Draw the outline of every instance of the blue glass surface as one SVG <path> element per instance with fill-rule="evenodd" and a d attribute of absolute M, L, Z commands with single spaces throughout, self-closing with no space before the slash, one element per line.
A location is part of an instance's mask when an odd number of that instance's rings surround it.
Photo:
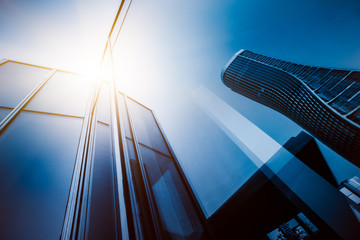
<path fill-rule="evenodd" d="M 129 121 L 127 112 L 125 104 L 124 95 L 122 94 L 118 94 L 119 114 L 120 113 L 122 118 L 122 122 L 124 127 L 125 132 L 125 136 L 131 139 L 132 139 L 132 137 L 130 129 Z"/>
<path fill-rule="evenodd" d="M 116 239 L 116 219 L 115 215 L 116 211 L 115 202 L 115 197 L 114 176 L 113 161 L 111 151 L 111 144 L 110 127 L 103 124 L 97 124 L 95 147 L 95 155 L 93 160 L 92 173 L 91 194 L 88 239 Z"/>
<path fill-rule="evenodd" d="M 0 203 L 0 239 L 59 239 L 62 227 L 69 191 L 80 132 L 82 123 L 82 119 L 73 118 L 34 113 L 22 112 L 0 137 Z"/>
<path fill-rule="evenodd" d="M 131 170 L 132 181 L 131 181 L 130 185 L 132 185 L 134 189 L 134 199 L 136 203 L 133 207 L 137 209 L 133 213 L 139 221 L 138 220 L 139 225 L 142 230 L 142 237 L 151 239 L 155 238 L 154 226 L 153 224 L 152 217 L 149 206 L 148 197 L 145 190 L 143 175 L 141 171 L 138 159 L 135 153 L 134 144 L 133 140 L 126 139 L 126 142 Z"/>
<path fill-rule="evenodd" d="M 129 102 L 129 111 L 130 111 L 134 129 L 138 140 L 141 143 L 167 155 L 170 156 L 169 151 L 163 138 L 158 127 L 152 114 L 149 110 L 135 102 L 129 99 L 128 104 Z"/>
<path fill-rule="evenodd" d="M 0 121 L 2 121 L 11 111 L 11 109 L 1 108 L 0 109 Z"/>
<path fill-rule="evenodd" d="M 195 239 L 200 236 L 202 231 L 200 222 L 186 190 L 176 169 L 172 159 L 156 152 L 144 146 L 140 145 L 141 156 L 145 166 L 148 177 L 153 193 L 163 226 L 171 239 Z"/>
<path fill-rule="evenodd" d="M 14 63 L 15 62 L 8 62 L 0 66 L 0 106 L 10 107 L 14 108 L 42 81 L 46 74 L 50 72 L 48 69 L 33 67 L 27 65 Z"/>
<path fill-rule="evenodd" d="M 56 72 L 53 77 L 49 80 L 36 96 L 31 101 L 26 107 L 25 109 L 46 112 L 76 116 L 84 116 L 85 111 L 90 95 L 92 89 L 93 83 L 79 75 L 62 72 Z"/>
<path fill-rule="evenodd" d="M 282 147 L 267 164 L 270 170 L 266 175 L 271 179 L 277 179 L 274 183 L 286 196 L 296 195 L 324 221 L 342 236 L 347 236 L 351 239 L 354 239 L 353 234 L 357 235 L 357 231 L 353 229 L 358 229 L 359 223 L 344 196 L 333 186 L 298 159 Z"/>

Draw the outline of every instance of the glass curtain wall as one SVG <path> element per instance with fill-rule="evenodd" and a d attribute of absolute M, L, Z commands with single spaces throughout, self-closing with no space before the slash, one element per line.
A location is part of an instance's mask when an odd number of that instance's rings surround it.
<path fill-rule="evenodd" d="M 3 61 L 0 65 L 0 202 L 0 239 L 209 239 L 205 229 L 205 219 L 160 126 L 151 110 L 120 92 L 116 85 L 118 81 L 126 81 L 126 79 L 118 79 L 114 74 L 115 64 L 113 51 L 131 1 L 122 1 L 117 15 L 109 35 L 101 63 L 102 74 L 93 81 L 88 77 L 69 72 L 12 61 Z"/>
<path fill-rule="evenodd" d="M 80 137 L 84 120 L 84 114 L 93 84 L 76 74 L 6 60 L 0 67 L 1 96 L 0 101 L 2 117 L 0 125 L 0 199 L 1 203 L 0 232 L 0 239 L 58 239 L 61 233 L 73 172 Z M 57 88 L 61 81 L 61 90 Z M 73 103 L 69 104 L 69 99 L 73 99 Z"/>
<path fill-rule="evenodd" d="M 113 136 L 117 136 L 119 144 L 119 149 L 114 148 L 115 162 L 121 170 L 123 189 L 123 201 L 126 206 L 126 219 L 130 238 L 139 239 L 203 239 L 209 237 L 205 228 L 205 218 L 187 181 L 152 111 L 119 91 L 116 84 L 127 79 L 119 79 L 116 74 L 118 65 L 117 56 L 119 54 L 117 41 L 131 1 L 124 1 L 123 10 L 118 14 L 108 38 L 107 46 L 103 58 L 104 63 L 103 68 L 107 68 L 110 73 L 109 75 L 111 106 L 111 127 Z"/>

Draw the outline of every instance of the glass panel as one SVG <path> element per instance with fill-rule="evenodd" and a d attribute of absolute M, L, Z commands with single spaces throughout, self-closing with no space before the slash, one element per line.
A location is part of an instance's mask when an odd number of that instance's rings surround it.
<path fill-rule="evenodd" d="M 354 83 L 332 102 L 331 105 L 341 113 L 348 113 L 360 105 L 360 82 L 354 82 Z"/>
<path fill-rule="evenodd" d="M 348 196 L 353 193 L 348 189 L 344 187 L 340 189 L 340 193 L 341 191 L 344 195 Z"/>
<path fill-rule="evenodd" d="M 330 72 L 330 69 L 320 68 L 314 73 L 314 74 L 303 80 L 308 83 L 309 83 L 309 85 L 312 89 L 316 89 L 320 87 L 321 85 L 327 81 L 327 78 L 323 78 Z"/>
<path fill-rule="evenodd" d="M 298 77 L 301 79 L 303 79 L 304 82 L 307 82 L 307 78 L 309 78 L 317 69 L 317 67 L 311 67 L 311 68 L 307 70 L 309 71 L 305 71 L 307 72 L 302 75 Z"/>
<path fill-rule="evenodd" d="M 115 199 L 114 173 L 111 149 L 111 139 L 109 126 L 97 123 L 95 147 L 95 152 L 92 169 L 91 198 L 88 239 L 116 239 L 116 219 L 115 212 L 116 214 Z"/>
<path fill-rule="evenodd" d="M 348 116 L 349 119 L 360 125 L 360 108 L 358 109 L 352 113 L 352 114 Z"/>
<path fill-rule="evenodd" d="M 50 71 L 51 70 L 41 68 L 33 67 L 26 65 L 9 62 L 0 66 L 0 106 L 2 106 L 14 108 L 39 84 Z"/>
<path fill-rule="evenodd" d="M 82 119 L 25 112 L 22 112 L 0 137 L 0 179 L 0 239 L 59 239 L 63 222 L 78 143 L 82 123 Z"/>
<path fill-rule="evenodd" d="M 297 73 L 297 74 L 299 78 L 303 78 L 306 74 L 310 67 L 309 66 L 305 66 L 301 69 L 302 70 Z"/>
<path fill-rule="evenodd" d="M 13 109 L 0 108 L 0 121 L 2 121 L 12 110 Z"/>
<path fill-rule="evenodd" d="M 129 99 L 128 104 L 129 102 L 129 107 L 136 134 L 138 141 L 147 146 L 170 156 L 169 150 L 168 149 L 158 127 L 152 114 L 149 110 L 135 102 Z"/>
<path fill-rule="evenodd" d="M 101 88 L 100 95 L 98 101 L 98 105 L 97 120 L 103 123 L 110 124 L 110 91 L 109 86 L 107 83 L 103 83 L 102 86 L 102 90 Z"/>
<path fill-rule="evenodd" d="M 140 221 L 140 226 L 142 229 L 142 233 L 146 235 L 146 238 L 152 239 L 156 238 L 154 230 L 154 226 L 149 207 L 148 198 L 145 189 L 143 181 L 143 177 L 138 160 L 135 153 L 134 144 L 132 140 L 126 139 L 126 143 L 128 151 L 129 158 L 131 169 L 132 180 L 132 184 L 134 188 L 136 205 L 136 212 L 137 216 Z"/>
<path fill-rule="evenodd" d="M 125 130 L 125 136 L 131 139 L 132 139 L 132 135 L 131 134 L 129 122 L 127 112 L 125 105 L 124 96 L 123 94 L 118 94 L 118 95 L 119 113 L 121 114 L 124 128 Z"/>
<path fill-rule="evenodd" d="M 163 227 L 167 232 L 171 239 L 196 239 L 200 237 L 202 231 L 200 222 L 193 206 L 186 190 L 176 169 L 172 159 L 149 149 L 141 145 L 140 146 L 141 154 L 152 189 L 157 207 L 159 211 Z"/>
<path fill-rule="evenodd" d="M 296 75 L 301 71 L 304 66 L 305 65 L 300 65 L 300 64 L 291 72 L 295 75 Z"/>
<path fill-rule="evenodd" d="M 93 83 L 84 79 L 81 75 L 72 74 L 61 72 L 57 72 L 31 101 L 26 107 L 25 109 L 46 112 L 76 116 L 84 116 L 86 105 L 89 99 L 90 93 L 92 89 Z"/>
<path fill-rule="evenodd" d="M 327 79 L 327 82 L 321 87 L 317 91 L 318 95 L 323 99 L 327 101 L 333 98 L 347 87 L 351 82 L 351 80 L 347 79 L 341 80 L 350 72 L 348 71 L 334 70 L 324 77 L 324 79 Z"/>

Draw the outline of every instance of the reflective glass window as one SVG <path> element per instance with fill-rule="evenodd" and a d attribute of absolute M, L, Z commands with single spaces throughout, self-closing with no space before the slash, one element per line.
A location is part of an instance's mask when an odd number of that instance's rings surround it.
<path fill-rule="evenodd" d="M 349 87 L 339 96 L 331 103 L 332 106 L 342 113 L 348 113 L 360 105 L 360 82 L 353 82 L 353 84 Z"/>
<path fill-rule="evenodd" d="M 330 71 L 330 69 L 320 68 L 315 72 L 315 73 L 303 80 L 308 83 L 309 83 L 309 85 L 312 89 L 316 89 L 320 87 L 321 85 L 327 81 L 327 78 L 325 77 Z"/>
<path fill-rule="evenodd" d="M 111 152 L 111 142 L 110 127 L 103 124 L 98 123 L 96 131 L 95 152 L 92 169 L 91 194 L 88 239 L 116 239 L 116 221 L 115 212 L 116 214 L 115 197 L 114 174 L 112 155 Z"/>
<path fill-rule="evenodd" d="M 158 153 L 140 145 L 141 154 L 151 186 L 157 207 L 159 211 L 163 227 L 171 239 L 196 239 L 200 236 L 202 231 L 200 222 L 193 206 L 186 190 L 176 169 L 172 159 L 164 155 Z"/>
<path fill-rule="evenodd" d="M 133 122 L 136 135 L 139 142 L 151 148 L 170 156 L 170 154 L 163 137 L 152 114 L 150 110 L 129 99 L 128 104 L 129 102 L 129 109 L 131 113 L 132 122 Z"/>
<path fill-rule="evenodd" d="M 76 116 L 84 116 L 85 111 L 90 95 L 92 89 L 93 83 L 84 78 L 83 76 L 79 75 L 62 72 L 56 72 L 53 76 L 30 102 L 25 109 L 30 110 L 60 114 Z"/>
<path fill-rule="evenodd" d="M 296 75 L 301 71 L 304 66 L 305 65 L 299 65 L 291 72 L 295 75 Z"/>
<path fill-rule="evenodd" d="M 350 115 L 347 117 L 356 123 L 360 125 L 360 109 L 358 109 L 355 111 Z"/>
<path fill-rule="evenodd" d="M 300 77 L 298 78 L 302 78 L 306 73 L 309 69 L 311 67 L 307 66 L 305 66 L 296 74 Z"/>
<path fill-rule="evenodd" d="M 100 93 L 98 101 L 98 105 L 97 120 L 103 123 L 110 124 L 110 91 L 109 86 L 107 83 L 103 83 Z"/>
<path fill-rule="evenodd" d="M 127 112 L 125 104 L 124 95 L 119 93 L 118 96 L 119 112 L 121 115 L 125 132 L 125 136 L 131 139 L 133 139 L 132 138 L 129 121 Z"/>
<path fill-rule="evenodd" d="M 320 97 L 326 101 L 327 101 L 333 98 L 347 87 L 352 81 L 348 79 L 343 79 L 349 72 L 350 71 L 334 70 L 325 76 L 323 80 L 327 80 L 322 87 L 320 87 L 317 91 Z"/>
<path fill-rule="evenodd" d="M 0 185 L 0 239 L 59 239 L 62 227 L 68 196 L 82 123 L 82 119 L 26 112 L 22 112 L 0 136 L 0 174 L 1 178 Z"/>
<path fill-rule="evenodd" d="M 155 238 L 154 226 L 152 221 L 152 217 L 149 206 L 148 197 L 145 190 L 143 175 L 139 164 L 138 159 L 135 153 L 134 143 L 131 139 L 126 139 L 126 143 L 127 147 L 131 170 L 132 181 L 132 185 L 134 189 L 136 205 L 136 211 L 137 217 L 140 221 L 139 222 L 142 229 L 142 233 L 146 235 L 146 237 L 150 239 Z"/>
<path fill-rule="evenodd" d="M 0 121 L 1 121 L 10 113 L 12 109 L 2 108 L 0 108 Z"/>
<path fill-rule="evenodd" d="M 39 84 L 50 71 L 50 70 L 42 68 L 33 67 L 28 65 L 20 64 L 12 62 L 8 62 L 0 66 L 0 106 L 2 106 L 14 108 Z"/>
<path fill-rule="evenodd" d="M 306 82 L 307 81 L 307 77 L 308 79 L 317 69 L 317 67 L 311 67 L 311 68 L 307 70 L 309 71 L 305 71 L 307 72 L 299 76 L 299 78 Z"/>

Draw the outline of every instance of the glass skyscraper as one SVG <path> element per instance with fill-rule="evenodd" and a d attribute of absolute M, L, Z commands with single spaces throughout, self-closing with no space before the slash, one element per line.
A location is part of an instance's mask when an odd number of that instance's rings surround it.
<path fill-rule="evenodd" d="M 208 238 L 203 214 L 168 142 L 159 124 L 151 110 L 120 92 L 116 85 L 117 77 L 113 74 L 114 62 L 113 53 L 115 49 L 117 37 L 131 1 L 122 1 L 121 5 L 108 38 L 101 65 L 103 74 L 93 79 L 74 73 L 61 70 L 8 60 L 2 60 L 0 66 L 0 225 L 0 239 L 203 239 Z"/>
<path fill-rule="evenodd" d="M 240 50 L 227 64 L 222 74 L 223 83 L 234 91 L 271 108 L 285 115 L 297 123 L 335 151 L 356 165 L 360 166 L 360 71 L 333 69 L 302 65 L 280 60 L 251 52 L 247 50 Z"/>
<path fill-rule="evenodd" d="M 11 61 L 3 61 L 0 67 L 0 101 L 1 123 L 0 148 L 0 213 L 0 239 L 126 239 L 127 237 L 139 239 L 198 239 L 204 236 L 202 213 L 196 202 L 173 153 L 152 111 L 115 89 L 115 99 L 111 98 L 109 82 L 105 79 L 100 82 L 93 82 L 78 74 Z"/>

